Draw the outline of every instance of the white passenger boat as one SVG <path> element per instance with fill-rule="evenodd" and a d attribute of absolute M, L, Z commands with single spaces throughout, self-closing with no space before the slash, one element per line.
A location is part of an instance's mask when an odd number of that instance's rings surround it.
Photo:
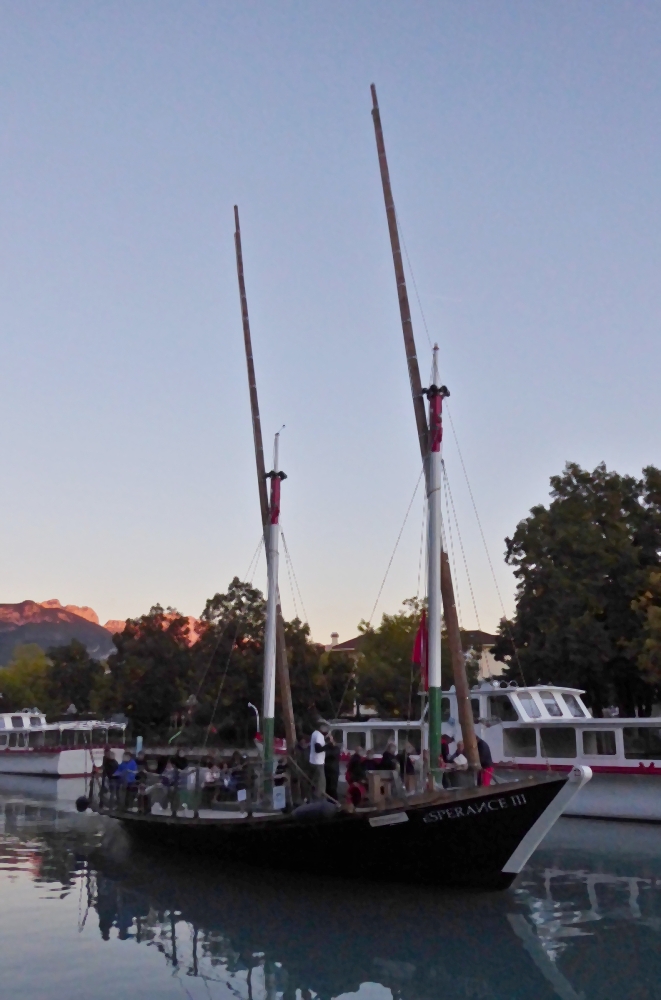
<path fill-rule="evenodd" d="M 513 771 L 530 774 L 537 771 L 569 772 L 577 765 L 588 765 L 594 775 L 565 808 L 565 814 L 584 817 L 654 821 L 661 822 L 661 718 L 593 718 L 582 698 L 584 692 L 579 689 L 549 684 L 525 687 L 495 681 L 485 683 L 471 691 L 471 702 L 477 735 L 488 742 L 498 776 L 512 781 Z M 428 747 L 425 720 L 412 721 L 371 719 L 363 721 L 336 720 L 331 724 L 336 741 L 341 742 L 345 758 L 359 746 L 371 749 L 378 755 L 393 741 L 400 750 L 407 741 L 419 752 Z M 442 694 L 443 733 L 461 739 L 454 688 Z"/>
<path fill-rule="evenodd" d="M 84 777 L 91 774 L 93 767 L 100 767 L 105 747 L 109 745 L 118 761 L 123 751 L 125 740 L 125 725 L 98 721 L 72 721 L 48 723 L 45 716 L 37 709 L 25 709 L 19 712 L 0 714 L 0 773 L 60 777 Z"/>

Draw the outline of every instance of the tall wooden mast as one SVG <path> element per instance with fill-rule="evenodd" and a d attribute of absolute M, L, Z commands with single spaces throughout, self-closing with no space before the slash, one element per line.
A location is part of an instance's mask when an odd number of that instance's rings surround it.
<path fill-rule="evenodd" d="M 270 513 L 260 416 L 256 383 L 244 273 L 238 207 L 234 205 L 235 227 L 235 247 L 248 378 L 260 506 L 266 549 L 268 555 L 268 540 L 270 521 Z M 277 675 L 280 691 L 283 718 L 288 747 L 291 753 L 296 742 L 296 732 L 293 708 L 283 620 L 280 601 L 278 595 L 276 630 L 276 653 Z"/>
<path fill-rule="evenodd" d="M 414 337 L 395 208 L 390 179 L 376 90 L 373 83 L 371 89 L 373 105 L 372 111 L 383 191 L 395 273 L 406 356 L 418 435 L 428 494 L 430 487 L 430 440 Z M 443 606 L 457 699 L 459 719 L 467 758 L 471 766 L 479 768 L 479 761 L 465 663 L 462 647 L 453 584 L 447 552 L 441 549 L 440 583 Z M 435 768 L 437 762 L 433 758 L 430 765 Z"/>

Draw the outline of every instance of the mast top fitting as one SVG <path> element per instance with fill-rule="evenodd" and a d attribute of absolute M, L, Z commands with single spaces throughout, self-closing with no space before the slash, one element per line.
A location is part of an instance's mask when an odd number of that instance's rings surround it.
<path fill-rule="evenodd" d="M 439 396 L 446 398 L 450 396 L 450 392 L 445 385 L 439 386 L 433 384 L 427 388 L 422 388 L 420 392 L 429 399 Z"/>

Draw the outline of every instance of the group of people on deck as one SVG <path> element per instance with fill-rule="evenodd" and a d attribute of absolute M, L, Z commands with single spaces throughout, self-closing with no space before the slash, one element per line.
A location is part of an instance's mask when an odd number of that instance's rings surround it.
<path fill-rule="evenodd" d="M 149 812 L 155 802 L 163 806 L 172 805 L 179 793 L 191 787 L 191 777 L 194 789 L 200 792 L 203 806 L 236 798 L 241 789 L 245 789 L 245 757 L 236 750 L 229 761 L 219 761 L 212 753 L 193 763 L 189 761 L 181 748 L 154 769 L 148 767 L 145 754 L 141 751 L 134 755 L 127 750 L 123 753 L 121 762 L 117 762 L 111 747 L 106 747 L 101 768 L 102 788 L 111 803 L 127 809 L 135 803 L 140 811 Z"/>
<path fill-rule="evenodd" d="M 373 749 L 367 750 L 361 746 L 355 749 L 347 765 L 345 777 L 347 785 L 347 801 L 358 807 L 366 798 L 368 786 L 368 771 L 373 770 L 398 772 L 405 790 L 410 793 L 416 790 L 417 783 L 416 758 L 419 754 L 415 747 L 407 742 L 399 752 L 394 742 L 389 742 L 379 759 Z M 318 726 L 309 738 L 303 737 L 297 744 L 297 759 L 299 770 L 307 774 L 311 787 L 312 797 L 316 799 L 330 798 L 337 801 L 340 766 L 341 746 L 336 742 L 327 726 Z M 468 771 L 468 762 L 462 741 L 457 741 L 453 751 L 453 739 L 443 734 L 438 764 L 439 769 L 444 771 L 443 784 L 448 788 L 463 784 L 459 772 Z M 491 784 L 493 773 L 493 762 L 488 744 L 478 736 L 477 747 L 480 761 L 479 784 L 485 786 Z"/>
<path fill-rule="evenodd" d="M 135 804 L 140 811 L 149 812 L 154 804 L 175 809 L 183 793 L 193 791 L 201 793 L 201 805 L 207 807 L 246 796 L 246 757 L 236 750 L 229 761 L 218 760 L 213 753 L 190 764 L 181 748 L 172 756 L 160 761 L 157 769 L 148 765 L 143 751 L 133 755 L 126 750 L 118 763 L 111 748 L 106 748 L 102 768 L 102 786 L 111 801 L 123 808 L 129 808 Z M 357 747 L 349 759 L 346 769 L 346 801 L 356 807 L 367 799 L 370 771 L 396 771 L 407 794 L 419 788 L 419 751 L 407 741 L 398 752 L 395 742 L 388 742 L 379 758 L 374 750 Z M 297 777 L 307 779 L 307 789 L 301 787 L 302 798 L 339 800 L 338 789 L 342 749 L 326 725 L 319 725 L 309 737 L 303 737 L 296 743 L 295 756 Z M 443 786 L 449 788 L 475 783 L 473 774 L 461 775 L 469 770 L 463 742 L 453 740 L 444 733 L 437 767 L 443 772 Z M 478 737 L 477 743 L 480 765 L 478 784 L 486 786 L 492 783 L 493 763 L 488 743 Z M 428 759 L 428 751 L 423 751 L 422 760 Z"/>

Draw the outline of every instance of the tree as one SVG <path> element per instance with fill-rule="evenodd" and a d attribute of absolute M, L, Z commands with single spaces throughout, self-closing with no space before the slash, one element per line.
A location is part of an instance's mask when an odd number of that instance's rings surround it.
<path fill-rule="evenodd" d="M 1 711 L 18 711 L 26 707 L 36 707 L 45 713 L 55 710 L 48 693 L 48 674 L 50 662 L 43 650 L 36 644 L 25 644 L 15 646 L 10 663 L 0 671 L 0 685 L 3 697 L 0 701 Z"/>
<path fill-rule="evenodd" d="M 318 721 L 319 717 L 334 718 L 350 709 L 354 702 L 355 674 L 353 661 L 346 654 L 325 652 L 324 647 L 311 641 L 309 625 L 296 618 L 284 625 L 290 672 L 292 697 L 298 730 L 311 730 Z"/>
<path fill-rule="evenodd" d="M 661 472 L 652 466 L 644 469 L 641 479 L 608 471 L 603 463 L 590 473 L 569 462 L 561 476 L 551 477 L 551 504 L 535 506 L 507 541 L 506 559 L 517 577 L 516 614 L 513 623 L 501 623 L 501 637 L 493 653 L 501 661 L 509 656 L 507 675 L 528 683 L 553 681 L 583 688 L 596 716 L 615 701 L 624 715 L 649 714 L 657 681 L 644 665 L 643 633 L 645 620 L 653 631 L 655 615 L 639 602 L 649 587 L 650 573 L 658 568 L 661 549 Z"/>
<path fill-rule="evenodd" d="M 69 705 L 73 703 L 80 713 L 89 713 L 94 692 L 104 676 L 104 668 L 100 662 L 90 657 L 85 646 L 75 638 L 68 645 L 53 648 L 47 653 L 50 661 L 47 673 L 47 688 L 49 699 L 58 712 L 65 712 Z"/>
<path fill-rule="evenodd" d="M 413 647 L 424 603 L 414 598 L 403 601 L 403 610 L 393 615 L 384 614 L 380 625 L 375 629 L 363 620 L 359 627 L 362 634 L 357 671 L 357 695 L 360 703 L 373 706 L 381 716 L 396 718 L 419 718 L 420 712 L 419 692 L 420 684 L 419 666 L 412 664 Z M 447 690 L 454 682 L 447 635 L 444 631 L 442 636 L 441 653 L 442 687 Z M 480 660 L 468 656 L 470 641 L 466 633 L 461 630 L 462 646 L 467 657 L 466 664 L 470 684 L 476 680 Z M 473 650 L 478 654 L 482 650 Z"/>
<path fill-rule="evenodd" d="M 632 610 L 640 615 L 642 630 L 638 645 L 639 650 L 638 659 L 638 666 L 645 681 L 657 689 L 661 684 L 661 572 L 652 571 L 649 575 L 647 588 L 640 598 L 632 602 Z"/>
<path fill-rule="evenodd" d="M 114 696 L 115 708 L 130 716 L 137 734 L 158 735 L 167 730 L 172 713 L 183 704 L 190 693 L 192 677 L 192 662 L 189 641 L 189 626 L 187 618 L 170 609 L 166 612 L 160 605 L 155 605 L 147 615 L 134 620 L 128 620 L 124 631 L 112 637 L 118 651 L 110 656 L 108 662 Z"/>
<path fill-rule="evenodd" d="M 261 714 L 263 679 L 264 636 L 266 601 L 259 590 L 235 577 L 225 594 L 217 594 L 208 601 L 202 618 L 209 626 L 194 649 L 199 692 L 195 722 L 201 726 L 213 725 L 222 736 L 243 741 L 254 734 L 254 716 L 248 706 L 249 702 L 257 706 Z M 322 646 L 311 641 L 309 626 L 297 618 L 285 623 L 285 636 L 290 674 L 293 705 L 298 728 L 303 729 L 315 724 L 320 716 L 334 715 L 350 672 L 345 662 L 336 662 L 327 657 Z M 284 736 L 279 688 L 276 683 L 276 705 L 275 734 Z"/>

